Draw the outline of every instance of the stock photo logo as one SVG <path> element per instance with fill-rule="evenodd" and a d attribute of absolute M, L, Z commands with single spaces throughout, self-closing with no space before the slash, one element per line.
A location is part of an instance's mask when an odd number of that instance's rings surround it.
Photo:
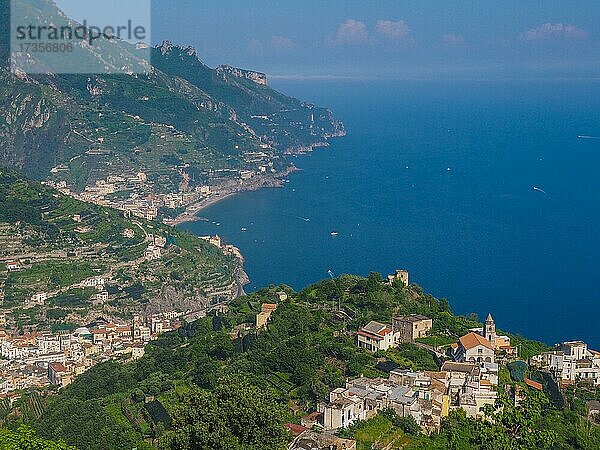
<path fill-rule="evenodd" d="M 131 0 L 127 1 L 107 0 L 101 2 L 86 0 L 10 0 L 10 68 L 14 74 L 93 74 L 108 73 L 143 74 L 148 72 L 150 67 L 151 21 L 151 9 L 150 0 Z"/>

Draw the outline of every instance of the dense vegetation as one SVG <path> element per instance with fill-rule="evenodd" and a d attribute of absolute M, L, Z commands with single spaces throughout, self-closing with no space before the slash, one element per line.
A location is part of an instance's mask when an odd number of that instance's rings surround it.
<path fill-rule="evenodd" d="M 31 428 L 22 426 L 15 431 L 11 431 L 4 429 L 0 431 L 0 450 L 77 450 L 73 447 L 67 445 L 62 442 L 56 442 L 39 438 Z"/>

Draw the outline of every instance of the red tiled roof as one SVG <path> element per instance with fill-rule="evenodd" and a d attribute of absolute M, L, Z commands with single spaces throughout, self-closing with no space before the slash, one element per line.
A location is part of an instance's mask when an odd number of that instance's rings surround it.
<path fill-rule="evenodd" d="M 57 362 L 53 362 L 49 364 L 49 368 L 50 366 L 54 372 L 66 372 L 66 368 L 65 367 L 62 363 Z"/>
<path fill-rule="evenodd" d="M 376 340 L 381 341 L 379 340 L 383 340 L 383 338 L 381 335 L 368 332 L 363 330 L 364 329 L 359 329 L 358 334 L 365 337 Z"/>
<path fill-rule="evenodd" d="M 540 391 L 543 391 L 543 387 L 541 383 L 533 381 L 533 380 L 526 378 L 524 378 L 524 381 L 526 385 Z"/>
<path fill-rule="evenodd" d="M 387 325 L 385 328 L 378 333 L 379 334 L 383 336 L 392 332 L 394 331 L 389 327 Z"/>
<path fill-rule="evenodd" d="M 298 436 L 299 435 L 305 431 L 309 430 L 309 429 L 303 426 L 291 423 L 287 423 L 286 426 L 294 436 Z"/>
<path fill-rule="evenodd" d="M 480 345 L 484 346 L 489 349 L 493 350 L 492 344 L 486 339 L 482 336 L 473 332 L 471 332 L 466 335 L 461 337 L 459 340 L 462 346 L 466 349 L 471 349 Z"/>

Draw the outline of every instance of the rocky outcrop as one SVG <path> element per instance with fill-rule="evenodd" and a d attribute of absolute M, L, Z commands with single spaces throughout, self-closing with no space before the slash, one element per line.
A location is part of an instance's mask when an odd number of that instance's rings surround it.
<path fill-rule="evenodd" d="M 264 73 L 236 68 L 228 65 L 221 65 L 216 68 L 217 74 L 222 77 L 228 75 L 233 76 L 239 78 L 244 78 L 254 82 L 259 85 L 267 86 L 267 77 Z"/>

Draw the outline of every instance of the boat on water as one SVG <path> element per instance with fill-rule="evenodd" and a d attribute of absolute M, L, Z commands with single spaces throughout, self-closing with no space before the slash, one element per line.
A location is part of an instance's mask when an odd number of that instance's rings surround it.
<path fill-rule="evenodd" d="M 242 232 L 246 232 L 247 230 L 247 228 L 243 227 L 241 229 Z"/>
<path fill-rule="evenodd" d="M 333 231 L 329 234 L 333 237 L 335 237 L 339 235 L 339 233 L 335 231 Z"/>

